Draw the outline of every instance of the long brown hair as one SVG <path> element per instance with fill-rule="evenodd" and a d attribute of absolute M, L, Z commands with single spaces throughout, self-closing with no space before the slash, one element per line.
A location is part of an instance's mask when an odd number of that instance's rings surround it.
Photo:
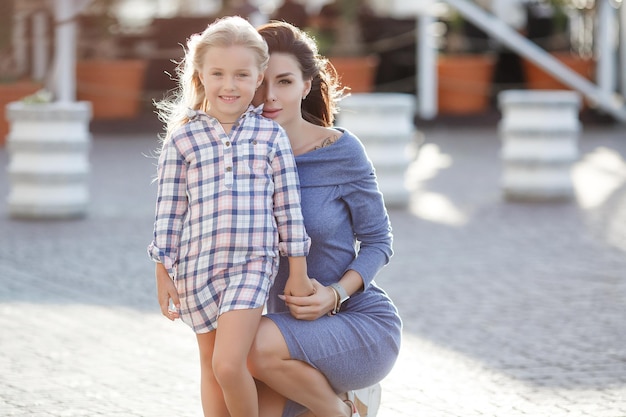
<path fill-rule="evenodd" d="M 270 54 L 276 52 L 290 54 L 296 59 L 303 74 L 303 79 L 312 81 L 311 91 L 302 102 L 302 115 L 305 120 L 315 124 L 327 127 L 332 125 L 338 109 L 337 104 L 347 89 L 340 87 L 336 70 L 326 58 L 319 55 L 316 43 L 306 32 L 286 22 L 273 21 L 259 27 L 258 31 L 267 43 Z"/>

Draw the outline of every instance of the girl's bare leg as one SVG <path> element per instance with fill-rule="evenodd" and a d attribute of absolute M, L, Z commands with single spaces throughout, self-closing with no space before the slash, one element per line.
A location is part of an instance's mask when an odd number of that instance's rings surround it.
<path fill-rule="evenodd" d="M 214 331 L 209 333 L 197 334 L 197 339 L 200 355 L 201 377 L 201 400 L 204 417 L 229 417 L 229 415 L 221 388 L 215 378 L 212 365 L 213 361 L 213 355 L 216 332 Z"/>
<path fill-rule="evenodd" d="M 221 387 L 226 405 L 231 417 L 258 417 L 259 413 L 258 397 L 255 382 L 247 366 L 247 358 L 261 319 L 262 307 L 254 309 L 234 310 L 222 314 L 218 319 L 218 327 L 216 333 L 212 364 L 215 377 Z"/>
<path fill-rule="evenodd" d="M 349 406 L 335 393 L 322 373 L 304 362 L 291 359 L 286 343 L 277 326 L 269 319 L 263 317 L 258 330 L 249 357 L 249 366 L 253 376 L 264 383 L 281 396 L 297 402 L 309 409 L 312 415 L 322 417 L 339 417 L 350 416 Z"/>

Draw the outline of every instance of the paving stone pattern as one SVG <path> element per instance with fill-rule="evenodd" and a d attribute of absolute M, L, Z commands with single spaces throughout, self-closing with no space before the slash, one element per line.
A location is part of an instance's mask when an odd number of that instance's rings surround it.
<path fill-rule="evenodd" d="M 508 202 L 501 199 L 499 141 L 496 127 L 449 128 L 435 126 L 422 129 L 424 143 L 406 178 L 412 191 L 410 207 L 390 209 L 395 237 L 395 256 L 377 280 L 396 301 L 405 323 L 404 340 L 399 362 L 383 384 L 383 401 L 378 417 L 578 416 L 626 417 L 626 128 L 610 125 L 585 128 L 580 142 L 581 158 L 574 168 L 577 197 L 569 202 L 549 203 Z M 155 134 L 119 134 L 95 133 L 91 151 L 90 208 L 85 219 L 61 221 L 23 221 L 8 218 L 5 197 L 0 204 L 0 416 L 118 416 L 123 417 L 201 416 L 197 350 L 194 336 L 185 325 L 161 318 L 155 299 L 153 267 L 144 250 L 151 237 L 155 188 L 151 181 L 155 171 L 153 151 L 158 145 Z M 0 194 L 7 197 L 10 186 L 6 173 L 0 176 Z M 6 167 L 9 157 L 6 148 L 0 150 L 0 166 Z"/>

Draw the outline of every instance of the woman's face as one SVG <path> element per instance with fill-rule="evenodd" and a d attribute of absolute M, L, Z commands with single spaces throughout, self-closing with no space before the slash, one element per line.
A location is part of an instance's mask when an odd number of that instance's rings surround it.
<path fill-rule="evenodd" d="M 268 118 L 272 119 L 281 125 L 284 126 L 302 118 L 301 111 L 301 102 L 311 89 L 311 80 L 303 80 L 303 75 L 296 59 L 293 55 L 284 53 L 272 53 L 270 57 L 268 67 L 265 73 L 264 81 L 258 89 L 253 100 L 253 104 L 257 106 L 264 103 L 263 115 Z"/>

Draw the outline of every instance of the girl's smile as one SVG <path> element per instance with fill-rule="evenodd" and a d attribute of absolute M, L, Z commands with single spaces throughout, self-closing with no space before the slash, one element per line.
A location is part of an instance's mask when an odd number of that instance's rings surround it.
<path fill-rule="evenodd" d="M 220 95 L 219 98 L 227 103 L 232 103 L 236 101 L 239 97 L 237 96 L 230 96 Z"/>

